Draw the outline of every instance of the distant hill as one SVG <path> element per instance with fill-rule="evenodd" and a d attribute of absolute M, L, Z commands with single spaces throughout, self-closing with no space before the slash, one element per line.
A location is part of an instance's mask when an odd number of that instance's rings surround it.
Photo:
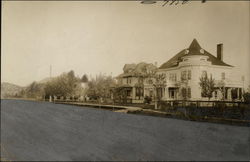
<path fill-rule="evenodd" d="M 22 90 L 25 88 L 11 83 L 4 82 L 2 83 L 1 84 L 1 98 L 8 97 L 13 97 L 17 94 Z"/>

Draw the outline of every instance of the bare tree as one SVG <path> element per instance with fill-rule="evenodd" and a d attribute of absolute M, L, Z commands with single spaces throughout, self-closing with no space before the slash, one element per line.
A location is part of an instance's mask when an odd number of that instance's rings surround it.
<path fill-rule="evenodd" d="M 209 101 L 215 89 L 215 82 L 213 78 L 212 79 L 212 75 L 211 74 L 209 79 L 206 73 L 204 77 L 203 75 L 200 79 L 200 83 L 199 83 L 202 89 L 201 96 L 204 97 L 208 97 Z"/>
<path fill-rule="evenodd" d="M 166 75 L 164 74 L 157 74 L 157 72 L 155 71 L 151 71 L 149 72 L 144 76 L 149 79 L 149 82 L 148 83 L 152 85 L 154 89 L 155 93 L 154 92 L 155 108 L 156 110 L 158 106 L 157 105 L 158 101 L 160 101 L 162 96 L 158 93 L 160 89 L 160 93 L 162 90 L 162 89 L 166 87 Z"/>
<path fill-rule="evenodd" d="M 224 80 L 220 80 L 217 84 L 217 86 L 222 95 L 222 100 L 225 100 L 225 84 Z"/>
<path fill-rule="evenodd" d="M 101 99 L 101 100 L 106 98 L 110 98 L 111 96 L 111 90 L 115 82 L 112 76 L 110 76 L 100 75 L 96 77 L 96 78 L 89 81 L 88 80 L 88 85 L 87 94 L 89 97 L 97 99 Z"/>
<path fill-rule="evenodd" d="M 78 88 L 78 84 L 80 84 L 79 79 L 80 78 L 75 77 L 74 73 L 75 72 L 71 70 L 70 72 L 61 74 L 61 75 L 53 79 L 46 83 L 45 88 L 45 94 L 51 96 L 75 96 L 76 89 Z"/>

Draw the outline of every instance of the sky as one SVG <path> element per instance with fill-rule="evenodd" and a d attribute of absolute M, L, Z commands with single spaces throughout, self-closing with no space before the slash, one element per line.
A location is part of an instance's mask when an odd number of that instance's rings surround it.
<path fill-rule="evenodd" d="M 50 64 L 52 67 L 52 76 L 56 76 L 62 73 L 72 70 L 80 77 L 84 74 L 94 76 L 101 73 L 114 76 L 120 74 L 124 65 L 128 63 L 137 63 L 142 62 L 155 63 L 159 66 L 183 49 L 188 47 L 195 37 L 201 46 L 201 47 L 213 54 L 216 55 L 216 46 L 219 42 L 224 44 L 224 61 L 229 64 L 235 66 L 234 71 L 239 76 L 244 75 L 248 84 L 249 82 L 250 66 L 249 62 L 250 54 L 250 2 L 246 1 L 242 1 L 238 2 L 234 1 L 208 1 L 204 4 L 199 1 L 191 1 L 183 5 L 162 6 L 163 2 L 158 2 L 154 4 L 142 4 L 137 1 L 64 1 L 2 1 L 2 8 L 1 55 L 1 82 L 8 82 L 23 86 L 26 86 L 33 81 L 39 81 L 50 76 Z"/>

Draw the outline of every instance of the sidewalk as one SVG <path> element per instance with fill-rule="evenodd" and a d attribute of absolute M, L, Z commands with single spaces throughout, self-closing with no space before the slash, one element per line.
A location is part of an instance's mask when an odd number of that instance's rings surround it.
<path fill-rule="evenodd" d="M 151 116 L 164 117 L 168 117 L 177 119 L 181 119 L 195 121 L 202 122 L 200 121 L 206 122 L 226 124 L 235 125 L 239 125 L 250 126 L 250 121 L 248 120 L 230 119 L 214 117 L 194 116 L 187 115 L 180 112 L 174 112 L 176 113 L 170 112 L 164 112 L 159 110 L 145 109 L 144 109 L 140 107 L 127 106 L 113 105 L 98 104 L 90 103 L 74 102 L 56 101 L 55 104 L 64 104 L 80 106 L 86 106 L 107 109 L 113 110 L 113 112 L 127 113 L 136 114 L 147 115 Z"/>
<path fill-rule="evenodd" d="M 58 104 L 66 104 L 71 105 L 84 106 L 97 107 L 104 108 L 119 109 L 113 112 L 124 112 L 124 113 L 137 111 L 141 111 L 144 109 L 139 107 L 126 106 L 112 105 L 98 104 L 90 103 L 74 102 L 67 102 L 61 101 L 57 101 L 53 103 Z"/>

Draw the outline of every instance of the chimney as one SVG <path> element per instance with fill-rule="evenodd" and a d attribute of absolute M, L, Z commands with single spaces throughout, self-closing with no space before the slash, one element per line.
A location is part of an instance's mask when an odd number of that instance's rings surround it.
<path fill-rule="evenodd" d="M 217 47 L 217 58 L 222 61 L 223 61 L 223 44 L 218 44 Z"/>

